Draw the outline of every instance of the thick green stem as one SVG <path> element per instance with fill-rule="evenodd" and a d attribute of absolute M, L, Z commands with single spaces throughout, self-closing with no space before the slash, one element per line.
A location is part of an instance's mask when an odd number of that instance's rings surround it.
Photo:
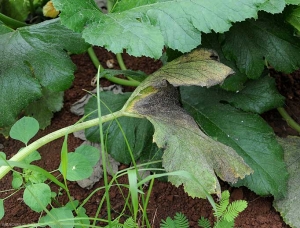
<path fill-rule="evenodd" d="M 104 77 L 108 80 L 112 82 L 120 85 L 129 86 L 137 87 L 137 86 L 141 83 L 135 80 L 127 80 L 111 76 L 105 75 Z M 98 69 L 100 65 L 101 70 L 100 71 L 101 73 L 104 69 L 102 65 L 101 65 L 92 47 L 91 46 L 88 50 L 88 53 L 95 67 Z"/>
<path fill-rule="evenodd" d="M 93 49 L 93 47 L 89 47 L 91 48 L 88 48 L 88 52 L 89 56 L 92 61 L 94 65 L 97 69 L 100 67 L 100 71 L 101 73 L 104 69 L 100 62 L 99 61 Z"/>
<path fill-rule="evenodd" d="M 285 120 L 289 126 L 295 130 L 299 133 L 300 133 L 300 125 L 292 119 L 290 115 L 288 114 L 284 108 L 280 107 L 276 109 L 278 110 L 278 111 Z"/>
<path fill-rule="evenodd" d="M 9 161 L 21 161 L 25 158 L 30 154 L 42 146 L 54 140 L 64 136 L 65 135 L 91 127 L 95 126 L 99 124 L 99 118 L 97 118 L 92 120 L 81 123 L 63 128 L 47 135 L 41 138 L 24 148 L 11 158 Z M 125 115 L 127 116 L 124 111 L 121 110 L 108 115 L 102 116 L 101 118 L 103 123 Z M 0 167 L 0 179 L 1 179 L 12 169 L 8 166 L 4 166 Z"/>
<path fill-rule="evenodd" d="M 13 29 L 16 29 L 20 27 L 28 26 L 28 24 L 19 21 L 9 17 L 1 13 L 0 14 L 0 21 L 1 21 L 8 26 Z"/>
<path fill-rule="evenodd" d="M 123 60 L 122 55 L 121 53 L 117 53 L 116 55 L 118 63 L 122 71 L 123 70 L 127 70 L 126 66 Z"/>

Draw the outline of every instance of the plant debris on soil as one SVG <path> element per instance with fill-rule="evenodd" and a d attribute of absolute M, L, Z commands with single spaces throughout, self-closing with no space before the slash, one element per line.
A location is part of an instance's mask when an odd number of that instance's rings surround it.
<path fill-rule="evenodd" d="M 168 216 L 173 217 L 176 212 L 181 212 L 186 215 L 190 222 L 190 227 L 197 227 L 197 221 L 202 216 L 208 218 L 212 221 L 214 220 L 212 208 L 207 200 L 203 199 L 194 199 L 190 197 L 184 192 L 182 187 L 177 188 L 170 184 L 165 182 L 155 181 L 147 211 L 152 227 L 159 227 L 162 218 L 165 220 Z M 290 227 L 283 222 L 280 215 L 272 206 L 273 197 L 261 197 L 244 187 L 238 188 L 231 187 L 226 183 L 221 182 L 222 190 L 229 189 L 231 196 L 231 200 L 245 199 L 248 203 L 248 207 L 236 219 L 235 227 L 250 228 L 250 227 L 271 228 L 279 228 Z M 55 114 L 51 125 L 44 130 L 41 130 L 33 140 L 35 140 L 49 133 L 73 124 L 81 118 L 70 112 L 70 106 L 94 88 L 90 83 L 96 74 L 96 70 L 87 54 L 71 56 L 77 67 L 74 83 L 71 88 L 65 92 L 65 101 L 63 109 L 59 112 Z M 278 88 L 281 94 L 286 97 L 286 102 L 285 107 L 289 114 L 293 117 L 296 122 L 300 123 L 300 71 L 288 75 L 272 71 L 271 74 L 276 80 Z M 41 215 L 32 211 L 22 200 L 22 191 L 20 191 L 4 201 L 5 211 L 5 216 L 0 222 L 0 227 L 12 227 L 37 222 Z M 56 170 L 60 162 L 60 154 L 63 138 L 61 138 L 50 143 L 38 149 L 43 159 L 34 163 L 49 171 Z M 263 114 L 264 119 L 272 126 L 276 134 L 281 137 L 285 137 L 288 135 L 297 135 L 297 132 L 289 127 L 276 110 L 273 110 Z M 161 62 L 146 58 L 135 58 L 124 54 L 123 58 L 128 69 L 137 70 L 141 70 L 149 74 L 161 67 Z M 99 181 L 92 189 L 88 190 L 80 188 L 75 182 L 69 182 L 68 186 L 72 197 L 77 200 L 82 201 L 95 189 L 103 186 L 103 181 Z M 112 209 L 112 217 L 117 217 L 124 207 L 124 198 L 117 187 L 111 189 L 110 193 Z M 11 158 L 23 146 L 20 142 L 0 136 L 0 142 L 3 146 L 2 150 L 7 154 L 7 158 Z M 88 215 L 93 217 L 97 211 L 98 205 L 103 196 L 104 191 L 102 190 L 96 193 L 88 202 L 85 206 Z M 11 174 L 4 177 L 0 182 L 0 198 L 4 198 L 10 195 L 13 191 L 3 191 L 11 189 Z M 96 48 L 97 55 L 101 63 L 105 66 L 108 60 L 114 60 L 116 69 L 118 68 L 116 59 L 114 55 L 100 48 Z M 69 135 L 68 140 L 68 150 L 73 151 L 83 142 L 79 139 L 72 136 L 74 135 Z M 58 197 L 58 200 L 64 204 L 69 200 L 65 194 Z M 104 206 L 101 211 L 99 217 L 105 218 L 107 214 Z M 109 86 L 111 83 L 105 80 L 101 80 L 101 86 Z M 59 191 L 55 185 L 50 184 L 52 191 Z M 119 179 L 119 183 L 126 183 L 126 177 Z M 132 91 L 132 88 L 125 88 L 125 91 Z M 127 166 L 121 165 L 120 169 L 125 168 Z"/>

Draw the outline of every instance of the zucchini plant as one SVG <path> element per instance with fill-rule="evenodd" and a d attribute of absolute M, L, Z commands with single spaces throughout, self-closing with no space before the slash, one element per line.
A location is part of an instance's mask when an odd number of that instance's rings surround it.
<path fill-rule="evenodd" d="M 100 65 L 94 57 L 91 46 L 101 46 L 116 54 L 122 69 L 127 78 L 121 80 L 114 76 L 120 72 L 101 69 L 101 76 L 117 83 L 138 86 L 134 92 L 117 95 L 107 92 L 102 93 L 104 118 L 91 111 L 97 110 L 97 100 L 92 98 L 84 109 L 90 120 L 61 131 L 53 137 L 48 137 L 45 143 L 72 131 L 86 129 L 86 137 L 92 141 L 99 141 L 98 118 L 103 118 L 103 128 L 107 135 L 106 145 L 110 154 L 116 159 L 124 163 L 162 159 L 162 166 L 169 172 L 180 170 L 187 171 L 200 180 L 202 188 L 191 179 L 170 176 L 169 181 L 178 186 L 183 183 L 188 194 L 195 197 L 207 197 L 206 192 L 213 194 L 221 194 L 217 176 L 235 186 L 245 186 L 262 196 L 273 195 L 277 200 L 287 194 L 288 173 L 284 159 L 283 150 L 271 128 L 259 115 L 271 109 L 277 108 L 281 110 L 284 105 L 284 98 L 277 91 L 274 80 L 268 74 L 269 66 L 280 72 L 290 73 L 300 68 L 300 43 L 297 35 L 299 27 L 299 0 L 280 0 L 276 1 L 262 0 L 221 1 L 217 0 L 135 0 L 107 1 L 108 14 L 103 13 L 93 0 L 52 0 L 53 5 L 60 13 L 59 18 L 32 25 L 19 24 L 14 20 L 0 14 L 0 50 L 2 58 L 0 60 L 0 121 L 1 133 L 7 134 L 12 125 L 20 115 L 34 116 L 39 120 L 41 128 L 45 128 L 49 123 L 53 112 L 58 111 L 62 105 L 63 91 L 70 87 L 73 79 L 74 66 L 67 53 L 79 53 L 87 50 L 96 66 Z M 122 63 L 121 53 L 125 50 L 129 54 L 135 56 L 146 56 L 157 59 L 163 59 L 165 64 L 161 69 L 145 78 L 144 74 L 128 71 Z M 20 160 L 34 151 L 40 144 L 29 145 L 13 159 Z M 11 168 L 3 165 L 0 169 L 0 177 L 3 177 Z M 125 129 L 126 141 L 118 128 L 119 124 Z M 133 153 L 128 152 L 128 142 Z M 15 23 L 20 26 L 9 26 Z"/>

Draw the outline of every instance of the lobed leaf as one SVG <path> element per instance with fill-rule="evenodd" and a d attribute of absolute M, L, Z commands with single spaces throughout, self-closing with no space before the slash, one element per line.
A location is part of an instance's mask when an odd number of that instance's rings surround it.
<path fill-rule="evenodd" d="M 268 0 L 262 4 L 259 9 L 273 14 L 277 13 L 281 13 L 283 10 L 286 4 L 285 0 Z"/>
<path fill-rule="evenodd" d="M 199 178 L 204 189 L 199 188 L 198 184 L 183 177 L 174 177 L 170 176 L 169 179 L 174 185 L 178 186 L 183 183 L 186 192 L 193 197 L 206 197 L 206 191 L 210 193 L 220 193 L 220 187 L 215 173 L 223 180 L 231 182 L 236 182 L 239 178 L 243 178 L 252 171 L 232 149 L 224 145 L 213 140 L 204 134 L 198 127 L 195 121 L 180 107 L 178 91 L 165 80 L 159 81 L 140 92 L 138 96 L 134 98 L 129 107 L 125 107 L 125 111 L 146 117 L 154 126 L 155 130 L 153 140 L 159 147 L 164 148 L 163 161 L 163 165 L 167 172 L 178 170 L 184 170 L 190 173 L 197 178 Z M 146 79 L 146 86 L 150 82 Z M 177 80 L 180 76 L 175 74 Z M 172 78 L 170 73 L 169 78 Z"/>
<path fill-rule="evenodd" d="M 294 9 L 290 12 L 286 18 L 286 21 L 292 25 L 296 30 L 300 31 L 300 8 L 298 5 L 298 7 Z"/>
<path fill-rule="evenodd" d="M 255 172 L 249 176 L 246 176 L 243 180 L 239 180 L 235 186 L 246 186 L 255 192 L 260 195 L 267 195 L 271 194 L 276 197 L 280 197 L 286 193 L 286 184 L 288 176 L 283 158 L 283 151 L 281 147 L 277 142 L 273 131 L 267 123 L 258 115 L 244 112 L 224 103 L 220 103 L 224 97 L 215 90 L 196 87 L 181 88 L 182 101 L 184 108 L 193 116 L 204 132 L 213 138 L 233 148 Z"/>
<path fill-rule="evenodd" d="M 286 163 L 289 174 L 288 187 L 287 194 L 283 198 L 279 198 L 275 199 L 273 204 L 276 209 L 281 215 L 284 221 L 292 227 L 300 227 L 300 218 L 297 212 L 299 208 L 300 200 L 299 194 L 300 194 L 299 182 L 300 178 L 299 168 L 300 168 L 300 158 L 299 154 L 300 142 L 300 137 L 296 137 L 290 136 L 286 138 L 277 138 L 279 142 L 284 148 L 284 159 Z"/>
<path fill-rule="evenodd" d="M 260 15 L 258 20 L 248 20 L 244 22 L 235 24 L 225 36 L 226 37 L 224 47 L 223 45 L 223 50 L 227 58 L 235 61 L 240 71 L 246 74 L 250 78 L 255 79 L 260 76 L 265 66 L 265 59 L 275 70 L 290 73 L 300 67 L 300 58 L 299 54 L 300 50 L 299 39 L 295 37 L 291 28 L 286 25 L 281 17 L 263 13 Z"/>
<path fill-rule="evenodd" d="M 135 99 L 139 99 L 143 97 L 140 93 L 150 93 L 154 91 L 153 87 L 157 84 L 159 88 L 161 83 L 166 81 L 171 84 L 175 86 L 185 86 L 194 85 L 205 86 L 209 87 L 223 82 L 227 76 L 233 73 L 232 69 L 219 62 L 219 58 L 216 52 L 212 50 L 202 49 L 197 49 L 192 52 L 184 55 L 170 62 L 155 72 L 140 84 L 133 93 L 125 105 L 127 110 L 131 108 L 131 102 L 134 102 Z"/>
<path fill-rule="evenodd" d="M 275 83 L 275 79 L 267 76 L 266 76 L 256 80 L 251 80 L 245 83 L 245 88 L 240 91 L 236 91 L 236 93 L 226 93 L 227 97 L 224 99 L 234 106 L 244 111 L 249 112 L 257 113 L 261 114 L 272 109 L 283 106 L 285 98 L 279 93 L 276 87 Z"/>
<path fill-rule="evenodd" d="M 69 28 L 82 33 L 85 40 L 89 43 L 95 45 L 102 46 L 115 53 L 121 53 L 125 48 L 130 55 L 139 56 L 143 55 L 155 58 L 159 58 L 162 54 L 163 45 L 184 52 L 188 52 L 197 47 L 201 42 L 201 32 L 208 33 L 212 31 L 221 33 L 227 31 L 233 22 L 243 21 L 247 18 L 256 18 L 260 5 L 267 0 L 247 0 L 233 1 L 227 0 L 223 1 L 215 0 L 208 1 L 196 0 L 179 0 L 124 1 L 118 2 L 112 13 L 104 14 L 97 7 L 93 0 L 88 0 L 84 1 L 78 0 L 71 1 L 67 0 L 53 0 L 55 8 L 61 11 L 61 22 Z"/>
<path fill-rule="evenodd" d="M 74 77 L 73 74 L 75 66 L 70 59 L 65 50 L 75 53 L 80 53 L 87 49 L 88 47 L 80 36 L 61 25 L 59 19 L 50 20 L 34 25 L 20 28 L 16 30 L 4 30 L 0 29 L 0 55 L 2 56 L 0 60 L 0 101 L 1 105 L 0 114 L 0 127 L 10 127 L 15 121 L 20 112 L 30 104 L 43 96 L 42 89 L 46 88 L 51 91 L 58 92 L 66 90 L 71 84 Z"/>
<path fill-rule="evenodd" d="M 235 61 L 231 61 L 225 58 L 225 55 L 222 49 L 222 44 L 224 41 L 224 35 L 222 35 L 214 33 L 209 33 L 211 34 L 203 34 L 202 37 L 202 42 L 201 47 L 210 49 L 215 50 L 218 54 L 220 61 L 220 62 L 224 64 L 232 69 L 234 73 L 225 79 L 223 83 L 222 82 L 221 87 L 229 91 L 238 91 L 244 88 L 244 84 L 247 80 L 247 76 L 243 73 L 242 74 L 236 65 Z"/>
<path fill-rule="evenodd" d="M 31 103 L 26 107 L 24 111 L 25 115 L 31 116 L 38 120 L 40 127 L 40 129 L 44 129 L 48 126 L 50 125 L 52 117 L 53 117 L 53 112 L 55 112 L 60 111 L 63 106 L 63 99 L 64 93 L 62 92 L 55 92 L 44 88 L 43 90 L 42 88 L 42 97 L 39 99 Z"/>
<path fill-rule="evenodd" d="M 286 2 L 286 4 L 292 4 L 299 5 L 300 4 L 300 0 L 285 0 Z"/>

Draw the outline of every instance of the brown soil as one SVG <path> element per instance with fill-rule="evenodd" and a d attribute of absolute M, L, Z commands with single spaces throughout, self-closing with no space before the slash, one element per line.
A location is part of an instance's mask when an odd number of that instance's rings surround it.
<path fill-rule="evenodd" d="M 182 212 L 188 217 L 191 227 L 197 227 L 197 220 L 202 216 L 213 220 L 212 208 L 206 199 L 193 199 L 185 194 L 182 187 L 177 188 L 168 183 L 155 181 L 148 209 L 149 220 L 153 227 L 159 227 L 161 219 L 165 219 L 169 216 L 174 216 L 176 212 Z M 222 182 L 222 190 L 227 189 L 230 191 L 232 200 L 243 199 L 248 201 L 248 207 L 236 220 L 236 227 L 248 228 L 249 227 L 273 228 L 288 227 L 272 206 L 273 197 L 268 197 L 264 198 L 259 196 L 245 188 L 233 188 Z M 52 121 L 52 125 L 44 130 L 39 132 L 35 139 L 39 138 L 49 133 L 64 127 L 75 123 L 79 118 L 70 112 L 70 105 L 87 93 L 83 90 L 92 90 L 93 88 L 90 83 L 96 72 L 87 54 L 82 54 L 72 57 L 78 68 L 75 75 L 76 77 L 72 87 L 65 94 L 65 103 L 63 108 L 60 112 L 56 113 Z M 0 222 L 0 227 L 10 227 L 32 223 L 38 221 L 40 214 L 31 211 L 22 201 L 22 190 L 13 196 L 5 200 L 5 216 Z M 280 92 L 287 97 L 286 106 L 287 110 L 296 121 L 300 122 L 300 112 L 299 108 L 300 100 L 300 73 L 296 73 L 289 75 L 274 73 Z M 35 163 L 49 171 L 58 168 L 60 161 L 60 153 L 62 142 L 61 138 L 39 149 L 42 156 L 42 160 Z M 124 55 L 125 63 L 129 69 L 138 70 L 142 70 L 147 73 L 151 73 L 161 66 L 160 62 L 145 58 L 138 59 Z M 272 111 L 264 114 L 264 117 L 274 129 L 279 136 L 294 135 L 298 133 L 288 127 L 276 111 Z M 110 193 L 113 217 L 116 217 L 123 208 L 123 200 L 122 196 L 117 188 L 113 188 Z M 12 157 L 23 145 L 15 140 L 0 138 L 0 143 L 4 145 L 3 151 L 6 153 L 8 158 Z M 72 196 L 79 201 L 83 201 L 89 194 L 93 190 L 86 190 L 81 188 L 75 183 L 69 183 L 69 188 Z M 99 202 L 103 195 L 103 191 L 98 191 L 85 206 L 88 215 L 92 217 L 95 213 Z M 105 66 L 108 59 L 115 59 L 114 55 L 101 49 L 97 49 L 97 54 L 102 64 Z M 71 152 L 82 143 L 80 139 L 75 138 L 70 134 L 68 142 L 68 148 Z M 11 189 L 11 176 L 8 175 L 0 181 L 0 191 Z M 0 198 L 6 198 L 11 192 L 0 192 Z M 63 203 L 68 202 L 65 194 L 58 198 Z M 106 212 L 104 207 L 100 212 L 100 217 L 106 217 Z M 102 180 L 95 187 L 103 186 Z M 108 85 L 110 83 L 103 80 L 102 84 Z M 57 189 L 55 186 L 51 185 L 52 191 Z M 124 179 L 120 179 L 121 183 L 127 181 Z"/>

